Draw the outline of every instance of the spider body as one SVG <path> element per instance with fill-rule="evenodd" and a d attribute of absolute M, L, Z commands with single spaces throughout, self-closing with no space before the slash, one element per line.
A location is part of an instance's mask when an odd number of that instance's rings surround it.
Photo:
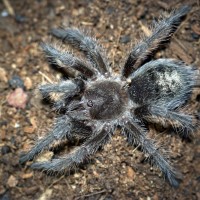
<path fill-rule="evenodd" d="M 148 132 L 144 121 L 149 122 L 160 123 L 164 125 L 171 125 L 176 128 L 180 128 L 184 134 L 188 134 L 196 129 L 196 124 L 193 116 L 181 112 L 179 108 L 185 104 L 190 97 L 193 87 L 197 86 L 197 71 L 181 62 L 171 59 L 160 59 L 148 61 L 151 54 L 164 42 L 166 42 L 175 31 L 180 23 L 182 18 L 188 13 L 189 9 L 187 6 L 183 6 L 155 24 L 151 35 L 145 38 L 132 49 L 122 70 L 121 75 L 114 75 L 106 60 L 101 47 L 96 40 L 86 35 L 77 29 L 54 29 L 51 34 L 79 50 L 87 57 L 87 63 L 68 52 L 61 51 L 53 45 L 46 44 L 42 44 L 43 50 L 51 62 L 67 69 L 69 73 L 69 79 L 53 84 L 40 85 L 39 89 L 43 96 L 49 96 L 53 93 L 59 93 L 61 98 L 54 103 L 54 107 L 59 110 L 64 110 L 64 114 L 57 118 L 53 127 L 49 134 L 45 137 L 37 142 L 34 147 L 20 158 L 21 163 L 31 160 L 42 151 L 51 147 L 53 143 L 64 139 L 79 138 L 83 139 L 83 144 L 64 157 L 53 159 L 47 162 L 38 162 L 32 164 L 32 168 L 40 170 L 44 170 L 52 172 L 60 172 L 71 169 L 83 162 L 109 141 L 114 132 L 117 127 L 121 127 L 121 132 L 127 139 L 128 143 L 134 146 L 140 146 L 142 151 L 148 155 L 152 163 L 160 169 L 172 186 L 178 186 L 180 177 L 176 171 L 171 165 L 166 154 L 162 154 L 162 149 L 148 136 Z"/>

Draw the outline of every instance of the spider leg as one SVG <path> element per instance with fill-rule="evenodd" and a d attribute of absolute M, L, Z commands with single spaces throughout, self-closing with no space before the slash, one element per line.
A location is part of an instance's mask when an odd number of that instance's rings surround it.
<path fill-rule="evenodd" d="M 72 97 L 79 94 L 83 89 L 84 87 L 84 83 L 82 79 L 81 78 L 77 78 L 73 80 L 74 81 L 70 80 L 62 81 L 56 84 L 45 84 L 40 86 L 39 89 L 39 90 L 44 97 L 48 97 L 51 93 L 65 93 L 61 95 L 59 100 L 54 103 L 53 108 L 56 110 L 60 110 L 63 108 L 67 109 L 66 108 Z"/>
<path fill-rule="evenodd" d="M 184 135 L 184 136 L 188 136 L 188 134 L 194 131 L 197 126 L 197 124 L 195 124 L 195 120 L 193 116 L 169 110 L 166 106 L 146 105 L 144 105 L 135 109 L 134 113 L 137 117 L 142 118 L 150 122 L 153 122 L 160 123 L 164 125 L 168 124 L 173 126 L 175 128 L 181 128 L 181 133 L 185 134 Z"/>
<path fill-rule="evenodd" d="M 21 164 L 33 159 L 33 158 L 44 150 L 48 149 L 53 142 L 61 140 L 66 137 L 68 139 L 72 139 L 70 138 L 74 137 L 82 139 L 86 138 L 91 135 L 91 131 L 90 127 L 85 126 L 83 123 L 72 120 L 67 116 L 62 116 L 57 119 L 53 128 L 51 132 L 45 137 L 38 141 L 36 145 L 27 153 L 21 156 L 20 161 Z"/>
<path fill-rule="evenodd" d="M 164 43 L 170 39 L 173 34 L 177 29 L 181 22 L 181 19 L 189 12 L 190 8 L 187 6 L 183 6 L 171 13 L 169 17 L 164 18 L 160 21 L 158 23 L 154 22 L 152 31 L 151 35 L 145 38 L 134 47 L 131 51 L 127 59 L 123 69 L 122 74 L 123 76 L 128 77 L 132 72 L 143 64 L 144 64 L 147 59 Z"/>
<path fill-rule="evenodd" d="M 68 106 L 72 99 L 70 95 L 68 94 L 64 94 L 62 95 L 58 98 L 60 99 L 53 102 L 53 108 L 52 106 L 53 111 L 55 111 L 59 113 L 60 111 L 62 112 L 63 110 L 65 114 L 66 110 L 68 110 Z"/>
<path fill-rule="evenodd" d="M 54 159 L 48 162 L 33 163 L 31 167 L 34 169 L 40 170 L 44 170 L 50 172 L 61 172 L 67 169 L 69 169 L 73 168 L 81 163 L 91 155 L 95 153 L 99 148 L 99 147 L 104 145 L 109 141 L 113 131 L 110 125 L 104 125 L 101 129 L 97 131 L 93 134 L 79 147 L 65 157 L 57 158 L 59 159 Z"/>
<path fill-rule="evenodd" d="M 78 71 L 82 74 L 88 78 L 90 78 L 96 74 L 95 69 L 94 69 L 90 67 L 83 61 L 77 58 L 70 53 L 66 52 L 60 51 L 53 46 L 54 45 L 50 45 L 43 43 L 42 42 L 41 46 L 43 50 L 50 60 L 53 63 L 57 65 L 62 67 L 62 65 L 71 67 L 73 69 Z"/>
<path fill-rule="evenodd" d="M 79 78 L 72 80 L 68 80 L 62 81 L 56 84 L 57 83 L 50 84 L 46 84 L 39 86 L 39 90 L 44 97 L 49 95 L 49 94 L 53 92 L 55 93 L 59 93 L 72 94 L 74 95 L 80 92 L 84 87 L 84 82 Z"/>
<path fill-rule="evenodd" d="M 135 122 L 128 120 L 127 121 L 125 120 L 124 124 L 125 130 L 125 134 L 129 143 L 132 145 L 140 145 L 143 151 L 148 154 L 150 158 L 154 165 L 156 165 L 162 172 L 172 186 L 177 187 L 179 186 L 180 176 L 172 167 L 166 157 L 160 153 L 159 148 L 154 142 L 152 139 L 148 138 L 146 132 Z"/>
<path fill-rule="evenodd" d="M 104 58 L 103 57 L 101 52 L 102 52 L 100 45 L 98 44 L 97 43 L 95 39 L 87 36 L 83 34 L 80 30 L 71 28 L 67 28 L 69 29 L 53 29 L 51 33 L 52 33 L 52 35 L 60 39 L 61 39 L 84 53 L 92 64 L 94 68 L 98 69 L 100 73 L 104 74 L 107 73 L 108 73 L 108 68 Z"/>
<path fill-rule="evenodd" d="M 51 132 L 45 137 L 38 141 L 38 143 L 27 153 L 20 158 L 20 163 L 24 163 L 30 160 L 31 160 L 37 155 L 44 150 L 49 148 L 50 145 L 56 140 L 60 140 L 64 137 L 69 136 L 71 133 L 71 126 L 72 126 L 70 121 L 67 116 L 62 116 L 56 120 L 55 124 Z"/>

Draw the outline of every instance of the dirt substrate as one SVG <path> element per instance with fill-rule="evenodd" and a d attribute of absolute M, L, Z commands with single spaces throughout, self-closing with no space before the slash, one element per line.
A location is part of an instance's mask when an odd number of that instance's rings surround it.
<path fill-rule="evenodd" d="M 22 0 L 18 1 L 10 0 L 15 16 L 8 15 L 5 5 L 1 0 L 0 5 L 0 128 L 0 200 L 21 200 L 36 199 L 40 200 L 71 199 L 81 200 L 85 199 L 96 200 L 130 199 L 153 200 L 167 199 L 194 200 L 200 199 L 200 131 L 195 132 L 192 140 L 184 140 L 172 131 L 151 125 L 150 132 L 156 134 L 156 138 L 165 144 L 170 153 L 172 164 L 183 173 L 183 180 L 178 189 L 174 189 L 165 182 L 159 170 L 151 167 L 141 152 L 127 145 L 125 140 L 118 132 L 114 135 L 113 140 L 95 155 L 91 161 L 70 175 L 50 176 L 34 171 L 29 168 L 31 161 L 24 166 L 19 165 L 19 156 L 21 152 L 27 150 L 34 144 L 36 139 L 48 131 L 56 114 L 52 112 L 49 105 L 42 102 L 35 89 L 42 83 L 57 80 L 62 77 L 60 73 L 49 66 L 39 47 L 41 41 L 51 40 L 48 34 L 51 29 L 60 26 L 80 27 L 93 32 L 108 51 L 108 55 L 116 72 L 122 66 L 132 45 L 143 35 L 149 33 L 148 24 L 166 10 L 171 10 L 183 4 L 190 4 L 192 9 L 174 36 L 170 44 L 159 52 L 156 57 L 176 58 L 200 68 L 200 4 L 199 0 L 149 1 L 140 0 L 108 1 L 82 0 L 72 1 Z M 24 102 L 20 103 L 22 108 L 16 108 L 8 104 L 13 104 L 9 97 L 17 87 L 23 87 L 23 90 L 17 90 L 18 94 L 22 91 Z M 196 114 L 199 112 L 200 91 L 196 89 L 187 109 Z M 74 144 L 66 144 L 61 153 L 66 153 Z M 28 102 L 25 101 L 28 94 Z M 8 12 L 12 14 L 12 9 Z"/>

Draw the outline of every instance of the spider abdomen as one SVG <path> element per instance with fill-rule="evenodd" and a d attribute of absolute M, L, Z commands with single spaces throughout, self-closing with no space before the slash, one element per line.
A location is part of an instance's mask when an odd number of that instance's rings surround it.
<path fill-rule="evenodd" d="M 131 82 L 129 89 L 129 94 L 131 99 L 136 103 L 141 105 L 146 104 L 151 104 L 154 102 L 169 102 L 174 100 L 183 96 L 185 100 L 190 93 L 192 89 L 194 76 L 194 71 L 190 68 L 186 68 L 182 62 L 183 67 L 181 68 L 179 62 L 179 67 L 177 67 L 177 62 L 171 60 L 165 63 L 165 59 L 158 59 L 160 60 L 150 62 L 144 65 L 138 70 L 133 74 Z"/>
<path fill-rule="evenodd" d="M 102 120 L 105 119 L 114 119 L 121 115 L 125 109 L 125 106 L 127 102 L 127 95 L 125 91 L 122 87 L 118 82 L 111 81 L 107 81 L 103 80 L 105 81 L 100 81 L 93 84 L 88 88 L 86 90 L 84 94 L 84 98 L 86 103 L 87 109 L 89 109 L 89 112 L 92 119 Z"/>

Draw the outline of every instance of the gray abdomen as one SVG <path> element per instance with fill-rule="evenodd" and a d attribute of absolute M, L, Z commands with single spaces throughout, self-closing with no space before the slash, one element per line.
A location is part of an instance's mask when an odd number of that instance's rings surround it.
<path fill-rule="evenodd" d="M 166 66 L 163 59 L 158 59 L 164 62 L 159 63 L 155 61 L 150 62 L 144 65 L 131 76 L 132 80 L 128 91 L 131 99 L 136 103 L 141 105 L 146 104 L 151 104 L 155 102 L 157 103 L 162 102 L 164 103 L 169 101 L 173 101 L 174 99 L 181 98 L 183 94 L 186 95 L 184 99 L 190 95 L 192 87 L 192 82 L 193 82 L 191 77 L 192 71 L 191 69 L 181 68 L 177 68 L 175 64 L 170 64 Z"/>

